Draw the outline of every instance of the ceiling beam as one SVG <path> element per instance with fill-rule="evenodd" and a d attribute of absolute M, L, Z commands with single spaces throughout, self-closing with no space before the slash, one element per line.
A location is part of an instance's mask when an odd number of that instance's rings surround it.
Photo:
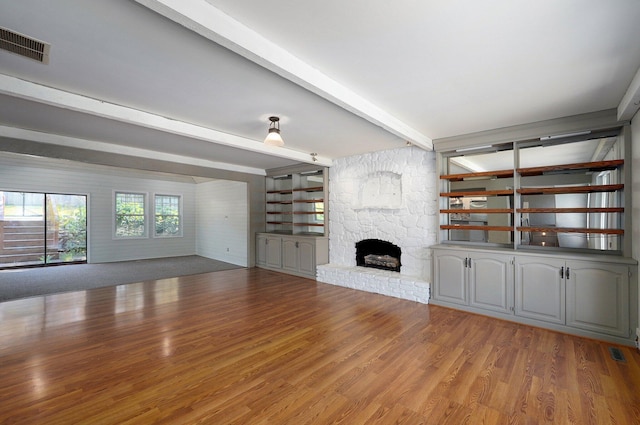
<path fill-rule="evenodd" d="M 265 176 L 267 171 L 257 168 L 230 164 L 173 154 L 165 153 L 144 149 L 112 144 L 108 143 L 46 133 L 0 125 L 0 138 L 5 138 L 37 142 L 52 145 L 61 146 L 107 153 L 111 153 L 169 162 L 243 173 Z"/>
<path fill-rule="evenodd" d="M 293 55 L 213 6 L 205 0 L 194 0 L 186 2 L 182 0 L 134 0 L 142 5 L 220 45 L 285 78 L 319 96 L 415 145 L 428 150 L 433 150 L 432 140 L 411 127 Z"/>
<path fill-rule="evenodd" d="M 259 153 L 322 166 L 332 166 L 332 161 L 329 157 L 318 156 L 312 158 L 309 154 L 281 147 L 266 146 L 262 142 L 222 132 L 212 129 L 123 106 L 52 88 L 6 75 L 0 73 L 0 94 L 11 96 L 61 108 L 130 124 L 159 131 Z"/>
<path fill-rule="evenodd" d="M 631 120 L 640 108 L 640 68 L 639 68 L 629 86 L 618 107 L 618 120 L 622 121 Z"/>

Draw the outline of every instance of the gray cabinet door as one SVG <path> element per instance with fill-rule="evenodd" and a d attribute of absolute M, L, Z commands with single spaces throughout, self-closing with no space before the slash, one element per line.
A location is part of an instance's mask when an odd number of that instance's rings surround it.
<path fill-rule="evenodd" d="M 517 256 L 516 261 L 515 292 L 515 315 L 560 324 L 565 324 L 565 288 L 564 271 L 565 261 L 546 257 L 535 257 Z"/>
<path fill-rule="evenodd" d="M 473 253 L 468 263 L 469 291 L 469 305 L 480 308 L 506 313 L 511 313 L 514 280 L 513 277 L 512 257 L 505 255 L 486 253 Z"/>
<path fill-rule="evenodd" d="M 467 256 L 465 251 L 437 251 L 435 255 L 434 273 L 435 277 L 434 281 L 435 285 L 434 298 L 441 301 L 445 301 L 460 304 L 468 304 L 467 295 L 467 269 L 465 264 Z"/>
<path fill-rule="evenodd" d="M 604 263 L 579 261 L 567 261 L 567 274 L 566 278 L 567 292 L 567 325 L 608 334 L 629 337 L 629 271 L 628 266 Z"/>
<path fill-rule="evenodd" d="M 256 238 L 256 246 L 257 250 L 256 263 L 258 265 L 266 265 L 267 251 L 267 240 L 266 236 L 262 235 L 258 235 Z"/>
<path fill-rule="evenodd" d="M 306 240 L 300 240 L 298 244 L 298 262 L 299 272 L 310 276 L 315 278 L 316 268 L 315 245 L 312 241 Z"/>
<path fill-rule="evenodd" d="M 275 236 L 267 236 L 266 247 L 266 264 L 268 267 L 281 268 L 282 266 L 282 241 L 281 237 Z"/>
<path fill-rule="evenodd" d="M 282 268 L 285 270 L 297 272 L 298 270 L 298 241 L 295 239 L 287 238 L 283 238 L 282 243 L 282 251 L 283 255 L 282 260 Z"/>

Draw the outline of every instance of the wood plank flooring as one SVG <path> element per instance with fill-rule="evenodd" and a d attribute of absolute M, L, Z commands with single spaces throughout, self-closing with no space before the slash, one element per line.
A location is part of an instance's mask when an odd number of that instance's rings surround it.
<path fill-rule="evenodd" d="M 241 269 L 0 303 L 0 424 L 297 424 L 640 424 L 640 356 L 630 347 L 620 347 L 627 363 L 612 361 L 605 343 L 448 309 L 348 289 L 260 269 Z"/>

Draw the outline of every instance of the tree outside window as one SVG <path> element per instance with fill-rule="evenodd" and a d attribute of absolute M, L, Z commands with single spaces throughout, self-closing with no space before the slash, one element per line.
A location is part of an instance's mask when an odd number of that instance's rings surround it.
<path fill-rule="evenodd" d="M 115 192 L 115 222 L 116 220 L 115 236 L 120 238 L 135 237 L 144 237 L 146 234 L 145 211 L 145 194 L 137 193 Z"/>
<path fill-rule="evenodd" d="M 181 201 L 180 196 L 170 195 L 155 195 L 155 236 L 164 237 L 177 236 L 181 236 Z"/>

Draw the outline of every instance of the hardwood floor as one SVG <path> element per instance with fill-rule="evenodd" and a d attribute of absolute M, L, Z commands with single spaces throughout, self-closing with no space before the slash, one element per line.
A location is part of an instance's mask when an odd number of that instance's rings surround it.
<path fill-rule="evenodd" d="M 640 424 L 640 356 L 630 347 L 620 347 L 627 363 L 616 362 L 609 357 L 609 344 L 442 308 L 343 288 L 260 269 L 241 269 L 0 303 L 0 423 L 39 424 L 327 424 L 331 423 L 356 424 Z"/>

